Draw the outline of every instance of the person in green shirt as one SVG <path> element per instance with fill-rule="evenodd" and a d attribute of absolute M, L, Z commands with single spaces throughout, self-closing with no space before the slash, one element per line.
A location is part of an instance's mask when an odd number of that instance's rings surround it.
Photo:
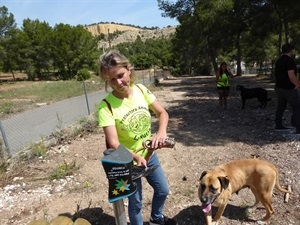
<path fill-rule="evenodd" d="M 142 147 L 144 140 L 151 139 L 151 149 L 162 148 L 167 138 L 167 130 L 169 115 L 150 90 L 143 85 L 134 83 L 134 79 L 135 75 L 133 67 L 127 58 L 119 52 L 115 50 L 111 50 L 100 57 L 100 76 L 106 83 L 106 90 L 109 85 L 112 90 L 99 105 L 98 110 L 98 118 L 99 126 L 103 128 L 107 145 L 109 148 L 116 149 L 121 144 L 127 148 L 132 154 L 135 165 L 147 167 L 158 167 L 145 177 L 147 181 L 152 187 L 154 191 L 153 195 L 150 219 L 149 225 L 177 225 L 176 221 L 163 215 L 163 210 L 166 199 L 169 192 L 169 186 L 167 180 L 155 151 L 153 151 L 148 160 L 148 150 Z M 128 197 L 129 202 L 128 209 L 129 219 L 131 225 L 143 225 L 142 208 L 142 178 L 139 178 L 135 181 L 137 185 L 137 191 Z M 158 118 L 158 129 L 152 137 L 151 126 L 151 118 L 150 109 Z"/>
<path fill-rule="evenodd" d="M 220 65 L 219 71 L 217 71 L 216 76 L 217 87 L 219 98 L 219 107 L 222 108 L 227 109 L 227 99 L 229 94 L 230 88 L 230 86 L 229 77 L 233 78 L 233 74 L 231 72 L 227 67 L 227 63 L 226 62 L 222 62 Z"/>

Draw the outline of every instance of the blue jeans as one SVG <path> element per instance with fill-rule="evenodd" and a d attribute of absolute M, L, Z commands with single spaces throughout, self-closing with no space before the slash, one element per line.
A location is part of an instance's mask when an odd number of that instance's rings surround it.
<path fill-rule="evenodd" d="M 297 130 L 300 129 L 300 90 L 297 89 L 287 90 L 279 88 L 275 88 L 275 91 L 277 95 L 277 106 L 275 118 L 275 125 L 277 126 L 281 126 L 282 124 L 282 117 L 288 103 L 291 105 L 292 109 L 291 125 L 297 128 Z"/>
<path fill-rule="evenodd" d="M 151 185 L 154 191 L 152 202 L 151 216 L 154 220 L 162 217 L 164 204 L 168 194 L 169 194 L 169 186 L 167 180 L 163 171 L 156 153 L 154 152 L 149 161 L 147 166 L 160 165 L 155 170 L 146 177 L 147 182 Z M 142 200 L 142 177 L 134 181 L 137 185 L 137 189 L 136 193 L 128 197 L 129 203 L 128 208 L 128 212 L 131 225 L 143 225 L 142 208 L 143 205 Z"/>

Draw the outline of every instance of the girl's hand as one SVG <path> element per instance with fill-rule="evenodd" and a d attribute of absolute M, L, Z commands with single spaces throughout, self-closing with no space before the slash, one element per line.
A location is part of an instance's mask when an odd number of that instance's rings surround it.
<path fill-rule="evenodd" d="M 135 154 L 133 157 L 135 162 L 137 163 L 137 166 L 142 166 L 147 167 L 147 163 L 146 159 L 139 155 Z"/>
<path fill-rule="evenodd" d="M 156 149 L 157 149 L 162 147 L 164 143 L 167 138 L 167 134 L 165 133 L 156 133 L 152 138 L 151 144 L 151 148 Z"/>

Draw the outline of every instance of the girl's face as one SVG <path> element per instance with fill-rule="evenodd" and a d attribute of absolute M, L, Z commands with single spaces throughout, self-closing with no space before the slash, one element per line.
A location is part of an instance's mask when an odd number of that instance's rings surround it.
<path fill-rule="evenodd" d="M 225 64 L 223 65 L 221 66 L 223 67 L 221 67 L 224 72 L 227 68 L 227 65 Z"/>
<path fill-rule="evenodd" d="M 128 68 L 124 67 L 119 67 L 115 66 L 117 67 L 112 67 L 112 68 L 108 70 L 108 76 L 107 81 L 112 88 L 114 90 L 121 93 L 124 92 L 128 91 L 127 90 L 130 86 L 130 76 L 131 72 Z"/>

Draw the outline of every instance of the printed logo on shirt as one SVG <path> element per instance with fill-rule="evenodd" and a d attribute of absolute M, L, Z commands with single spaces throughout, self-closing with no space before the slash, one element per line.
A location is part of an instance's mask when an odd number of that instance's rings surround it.
<path fill-rule="evenodd" d="M 151 123 L 151 117 L 149 116 L 148 109 L 145 107 L 139 107 L 138 109 L 132 110 L 126 114 L 123 118 L 121 122 L 121 129 L 124 130 L 131 132 L 137 135 L 140 135 L 148 131 Z"/>

